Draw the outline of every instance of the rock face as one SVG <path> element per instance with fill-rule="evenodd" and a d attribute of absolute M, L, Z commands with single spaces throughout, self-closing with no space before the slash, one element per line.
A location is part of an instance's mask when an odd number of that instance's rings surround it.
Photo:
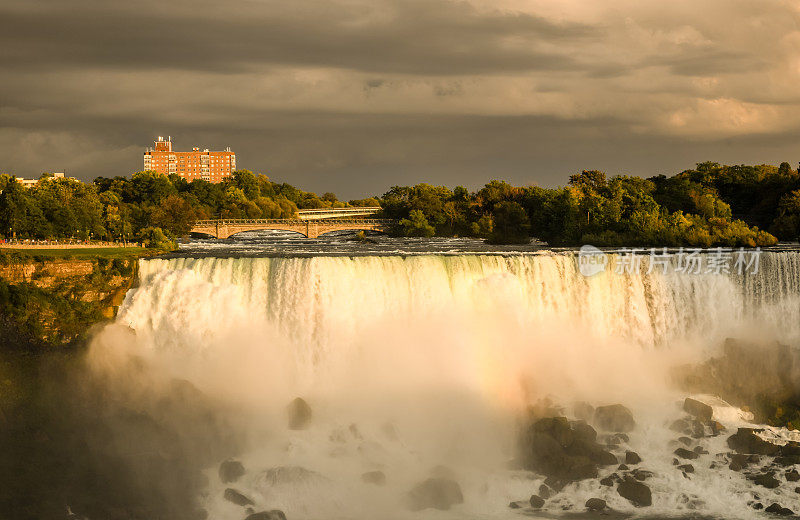
<path fill-rule="evenodd" d="M 582 421 L 570 423 L 566 417 L 551 417 L 537 420 L 524 432 L 520 444 L 522 467 L 560 480 L 571 481 L 597 477 L 598 465 L 610 465 L 618 463 L 616 456 L 606 450 L 596 442 L 596 433 L 594 429 Z"/>
<path fill-rule="evenodd" d="M 633 430 L 636 425 L 632 414 L 629 409 L 620 404 L 611 405 L 598 407 L 595 411 L 594 422 L 601 430 L 617 432 L 629 432 Z"/>
<path fill-rule="evenodd" d="M 291 430 L 299 430 L 307 428 L 312 418 L 312 412 L 311 408 L 306 401 L 298 397 L 291 402 L 287 408 L 288 416 L 288 425 Z"/>
<path fill-rule="evenodd" d="M 220 480 L 224 483 L 231 483 L 236 482 L 239 478 L 245 474 L 245 470 L 241 462 L 230 459 L 221 463 L 218 472 Z"/>
<path fill-rule="evenodd" d="M 625 477 L 625 479 L 618 485 L 617 490 L 618 494 L 629 501 L 637 507 L 646 507 L 652 505 L 652 495 L 649 487 L 633 478 L 629 477 Z"/>
<path fill-rule="evenodd" d="M 430 508 L 441 510 L 448 510 L 452 505 L 463 503 L 463 495 L 460 487 L 458 483 L 452 480 L 444 478 L 430 478 L 416 486 L 409 492 L 406 498 L 408 508 L 413 511 L 418 511 Z"/>
<path fill-rule="evenodd" d="M 286 516 L 282 511 L 278 510 L 272 510 L 270 511 L 264 511 L 251 514 L 247 516 L 245 520 L 286 520 Z"/>
<path fill-rule="evenodd" d="M 231 488 L 227 488 L 224 492 L 224 498 L 229 501 L 237 505 L 242 506 L 250 506 L 254 505 L 254 502 L 236 490 Z"/>

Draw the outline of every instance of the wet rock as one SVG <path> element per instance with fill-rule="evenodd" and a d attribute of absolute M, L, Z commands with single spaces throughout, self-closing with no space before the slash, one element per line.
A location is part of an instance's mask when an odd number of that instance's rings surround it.
<path fill-rule="evenodd" d="M 758 474 L 760 475 L 749 476 L 748 479 L 752 481 L 756 484 L 771 489 L 777 488 L 780 484 L 780 481 L 775 478 L 772 474 L 768 473 Z"/>
<path fill-rule="evenodd" d="M 774 503 L 763 510 L 766 512 L 776 514 L 782 516 L 789 516 L 794 514 L 792 510 L 788 508 L 782 507 L 779 503 Z"/>
<path fill-rule="evenodd" d="M 604 510 L 607 506 L 606 501 L 599 498 L 589 498 L 585 504 L 586 508 L 591 511 L 600 511 Z"/>
<path fill-rule="evenodd" d="M 441 510 L 448 510 L 452 505 L 463 503 L 463 495 L 459 484 L 453 480 L 442 478 L 430 478 L 416 486 L 407 494 L 407 507 L 413 511 L 418 511 L 430 508 Z"/>
<path fill-rule="evenodd" d="M 760 510 L 764 508 L 763 504 L 759 502 L 756 502 L 751 504 L 751 507 L 756 510 Z"/>
<path fill-rule="evenodd" d="M 620 464 L 617 469 L 620 471 L 628 471 L 629 469 L 629 467 L 625 464 Z"/>
<path fill-rule="evenodd" d="M 567 482 L 597 477 L 597 466 L 614 464 L 618 462 L 616 456 L 606 450 L 595 441 L 596 433 L 593 428 L 581 421 L 571 423 L 564 417 L 541 418 L 531 424 L 524 433 L 520 442 L 520 457 L 523 467 Z"/>
<path fill-rule="evenodd" d="M 652 497 L 650 489 L 647 485 L 640 482 L 633 478 L 627 477 L 617 486 L 617 493 L 637 507 L 646 507 L 652 505 Z"/>
<path fill-rule="evenodd" d="M 539 486 L 539 493 L 538 493 L 540 497 L 546 500 L 553 496 L 555 494 L 557 494 L 552 490 L 547 486 L 547 485 L 543 484 Z"/>
<path fill-rule="evenodd" d="M 542 508 L 545 502 L 545 500 L 541 497 L 536 495 L 532 495 L 529 500 L 530 506 L 536 509 L 538 509 Z"/>
<path fill-rule="evenodd" d="M 581 421 L 574 421 L 572 424 L 575 439 L 591 443 L 595 443 L 597 440 L 597 433 L 595 429 L 584 421 L 580 420 Z"/>
<path fill-rule="evenodd" d="M 642 461 L 641 457 L 636 452 L 632 451 L 626 451 L 625 458 L 625 463 L 628 464 L 633 465 L 641 463 Z"/>
<path fill-rule="evenodd" d="M 688 447 L 689 446 L 693 443 L 693 440 L 691 438 L 684 436 L 683 436 L 679 438 L 678 441 Z"/>
<path fill-rule="evenodd" d="M 293 430 L 299 430 L 307 428 L 312 418 L 312 410 L 306 401 L 299 397 L 293 400 L 287 407 L 288 419 L 288 427 Z"/>
<path fill-rule="evenodd" d="M 514 501 L 509 503 L 509 508 L 514 509 L 519 509 L 523 508 L 527 506 L 527 503 L 523 501 Z"/>
<path fill-rule="evenodd" d="M 598 407 L 595 411 L 594 422 L 599 428 L 606 431 L 621 432 L 631 432 L 635 427 L 635 423 L 631 410 L 620 404 L 611 405 Z"/>
<path fill-rule="evenodd" d="M 692 451 L 687 450 L 683 448 L 677 448 L 673 453 L 680 458 L 691 460 L 696 459 L 700 456 L 698 454 Z"/>
<path fill-rule="evenodd" d="M 716 421 L 712 421 L 709 423 L 712 433 L 712 435 L 718 435 L 726 430 L 725 426 L 720 423 Z"/>
<path fill-rule="evenodd" d="M 754 429 L 748 428 L 739 428 L 736 434 L 731 435 L 727 440 L 727 443 L 730 448 L 740 454 L 755 454 L 772 456 L 776 455 L 781 451 L 780 447 L 765 440 L 756 435 Z"/>
<path fill-rule="evenodd" d="M 696 399 L 687 397 L 684 402 L 683 406 L 683 410 L 693 416 L 702 421 L 711 421 L 713 414 L 713 408 L 710 406 Z"/>
<path fill-rule="evenodd" d="M 243 507 L 255 505 L 253 501 L 247 497 L 236 490 L 231 488 L 227 488 L 224 492 L 224 499 L 235 504 Z"/>
<path fill-rule="evenodd" d="M 618 475 L 617 474 L 613 474 L 608 476 L 601 479 L 600 479 L 599 483 L 604 486 L 611 487 L 613 487 L 615 484 L 619 479 Z"/>
<path fill-rule="evenodd" d="M 785 473 L 785 477 L 788 482 L 795 482 L 799 480 L 800 480 L 800 474 L 798 471 L 793 469 L 793 470 L 788 471 Z"/>
<path fill-rule="evenodd" d="M 384 485 L 386 481 L 386 475 L 381 471 L 369 471 L 371 472 L 366 472 L 361 475 L 362 481 L 369 484 L 380 485 Z"/>
<path fill-rule="evenodd" d="M 221 462 L 218 472 L 220 480 L 224 483 L 231 483 L 236 482 L 239 478 L 245 474 L 245 470 L 241 462 L 231 459 Z"/>
<path fill-rule="evenodd" d="M 247 516 L 245 520 L 286 520 L 285 514 L 280 510 L 273 510 L 269 511 L 264 511 L 251 514 Z"/>
<path fill-rule="evenodd" d="M 685 464 L 683 465 L 679 465 L 678 468 L 679 469 L 685 473 L 694 473 L 695 469 L 693 465 L 689 464 Z"/>
<path fill-rule="evenodd" d="M 676 419 L 669 427 L 670 430 L 679 433 L 687 433 L 687 435 L 690 431 L 690 422 L 684 419 Z"/>
<path fill-rule="evenodd" d="M 653 472 L 641 469 L 636 469 L 630 473 L 636 480 L 643 481 L 654 476 Z"/>
<path fill-rule="evenodd" d="M 625 433 L 618 432 L 611 436 L 611 438 L 614 442 L 618 444 L 621 443 L 628 443 L 630 440 L 629 436 Z"/>
<path fill-rule="evenodd" d="M 800 494 L 800 487 L 797 487 L 794 489 L 795 493 L 796 493 Z"/>
<path fill-rule="evenodd" d="M 706 434 L 706 430 L 703 422 L 699 420 L 695 419 L 695 420 L 691 422 L 691 430 L 690 434 L 692 438 L 697 439 L 703 438 Z"/>
<path fill-rule="evenodd" d="M 699 455 L 702 455 L 710 453 L 707 450 L 701 446 L 697 446 L 691 451 L 693 451 Z"/>

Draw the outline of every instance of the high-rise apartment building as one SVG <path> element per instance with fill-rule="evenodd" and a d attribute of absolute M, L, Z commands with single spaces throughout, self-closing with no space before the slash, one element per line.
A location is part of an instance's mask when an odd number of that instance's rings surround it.
<path fill-rule="evenodd" d="M 190 181 L 198 179 L 216 183 L 231 175 L 236 169 L 236 157 L 229 147 L 222 151 L 201 150 L 196 147 L 187 152 L 181 152 L 173 151 L 171 137 L 166 140 L 160 135 L 154 143 L 154 147 L 147 149 L 144 153 L 144 171 L 155 171 L 165 174 L 176 174 Z"/>

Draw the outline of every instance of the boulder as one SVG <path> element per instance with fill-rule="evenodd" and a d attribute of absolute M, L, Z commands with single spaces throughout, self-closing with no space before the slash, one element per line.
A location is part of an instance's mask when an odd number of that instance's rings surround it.
<path fill-rule="evenodd" d="M 697 445 L 699 446 L 695 446 L 692 451 L 693 451 L 699 455 L 702 455 L 710 453 L 704 447 Z"/>
<path fill-rule="evenodd" d="M 547 485 L 543 484 L 539 486 L 539 491 L 538 495 L 545 500 L 550 498 L 557 493 L 550 489 Z"/>
<path fill-rule="evenodd" d="M 694 466 L 691 464 L 683 464 L 685 465 L 680 465 L 676 467 L 685 473 L 694 473 L 695 471 Z"/>
<path fill-rule="evenodd" d="M 788 482 L 797 482 L 800 478 L 800 473 L 795 469 L 788 471 L 785 473 L 785 477 Z"/>
<path fill-rule="evenodd" d="M 727 440 L 727 443 L 730 448 L 740 454 L 755 454 L 772 456 L 776 455 L 781 451 L 781 447 L 767 441 L 755 434 L 756 430 L 749 428 L 739 428 L 736 434 L 731 435 Z"/>
<path fill-rule="evenodd" d="M 251 514 L 247 516 L 245 520 L 286 520 L 285 514 L 280 510 L 273 510 L 269 511 L 264 511 Z"/>
<path fill-rule="evenodd" d="M 595 424 L 602 430 L 616 432 L 631 432 L 635 427 L 635 423 L 631 410 L 620 404 L 611 405 L 598 407 L 595 411 L 594 420 Z"/>
<path fill-rule="evenodd" d="M 231 488 L 227 488 L 224 492 L 224 499 L 235 504 L 243 507 L 255 505 L 253 501 L 247 497 L 236 490 Z"/>
<path fill-rule="evenodd" d="M 530 506 L 535 509 L 539 509 L 543 507 L 545 500 L 541 497 L 536 495 L 532 495 L 529 500 Z"/>
<path fill-rule="evenodd" d="M 782 516 L 790 516 L 794 514 L 792 510 L 788 508 L 782 507 L 779 503 L 774 503 L 764 509 L 764 511 Z"/>
<path fill-rule="evenodd" d="M 509 503 L 509 508 L 514 509 L 519 509 L 523 508 L 527 506 L 527 503 L 523 501 L 513 501 Z"/>
<path fill-rule="evenodd" d="M 625 458 L 625 464 L 633 465 L 641 463 L 642 461 L 641 457 L 636 452 L 632 451 L 626 451 Z"/>
<path fill-rule="evenodd" d="M 218 472 L 220 480 L 224 483 L 231 483 L 236 482 L 239 478 L 245 474 L 245 470 L 241 462 L 231 459 L 221 462 Z"/>
<path fill-rule="evenodd" d="M 677 448 L 673 453 L 677 456 L 681 458 L 691 460 L 696 459 L 700 456 L 698 454 L 692 451 L 687 450 L 683 448 Z"/>
<path fill-rule="evenodd" d="M 369 471 L 371 472 L 366 472 L 361 475 L 361 480 L 366 483 L 371 484 L 380 485 L 384 485 L 386 481 L 386 475 L 381 471 Z"/>
<path fill-rule="evenodd" d="M 606 477 L 602 478 L 599 482 L 602 486 L 613 487 L 614 485 L 619 479 L 618 475 L 614 474 L 613 474 Z"/>
<path fill-rule="evenodd" d="M 407 495 L 407 505 L 410 510 L 415 511 L 431 508 L 441 510 L 448 510 L 452 505 L 463 503 L 463 495 L 459 484 L 453 480 L 444 478 L 430 478 L 415 486 Z"/>
<path fill-rule="evenodd" d="M 586 501 L 585 506 L 588 510 L 593 511 L 600 511 L 604 510 L 607 506 L 606 501 L 599 498 L 591 498 Z"/>
<path fill-rule="evenodd" d="M 780 486 L 780 481 L 774 477 L 771 473 L 762 473 L 764 474 L 752 475 L 747 478 L 752 481 L 756 484 L 764 487 L 770 489 L 776 488 Z"/>
<path fill-rule="evenodd" d="M 598 465 L 618 464 L 617 458 L 596 442 L 597 432 L 583 421 L 575 421 L 571 423 L 564 417 L 539 418 L 527 427 L 520 440 L 520 459 L 524 468 L 567 482 L 596 477 Z"/>
<path fill-rule="evenodd" d="M 683 406 L 683 410 L 693 416 L 702 421 L 711 421 L 713 414 L 713 408 L 707 404 L 695 399 L 687 397 L 684 402 Z"/>
<path fill-rule="evenodd" d="M 652 497 L 650 489 L 647 485 L 642 483 L 631 477 L 627 477 L 617 486 L 617 493 L 637 507 L 646 507 L 652 505 Z"/>
<path fill-rule="evenodd" d="M 312 412 L 311 408 L 306 401 L 299 397 L 293 400 L 287 407 L 288 421 L 288 428 L 294 430 L 299 430 L 307 428 L 312 418 Z"/>
<path fill-rule="evenodd" d="M 683 437 L 678 438 L 678 441 L 688 447 L 689 446 L 693 443 L 693 440 L 690 438 L 685 436 L 681 436 Z"/>
<path fill-rule="evenodd" d="M 764 507 L 762 503 L 758 502 L 755 502 L 751 504 L 751 507 L 756 510 L 762 510 Z"/>

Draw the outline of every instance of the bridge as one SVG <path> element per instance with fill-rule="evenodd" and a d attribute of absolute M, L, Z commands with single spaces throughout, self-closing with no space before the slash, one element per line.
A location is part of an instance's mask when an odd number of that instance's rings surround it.
<path fill-rule="evenodd" d="M 389 219 L 343 219 L 317 218 L 315 219 L 243 219 L 203 220 L 197 221 L 189 232 L 209 235 L 219 239 L 225 239 L 237 233 L 247 231 L 270 230 L 283 230 L 297 232 L 309 238 L 316 238 L 323 234 L 335 231 L 387 231 L 396 221 Z"/>
<path fill-rule="evenodd" d="M 312 209 L 303 209 L 296 212 L 300 220 L 312 220 L 336 218 L 345 218 L 357 216 L 370 216 L 379 212 L 382 207 L 349 207 L 345 208 L 334 208 Z"/>

